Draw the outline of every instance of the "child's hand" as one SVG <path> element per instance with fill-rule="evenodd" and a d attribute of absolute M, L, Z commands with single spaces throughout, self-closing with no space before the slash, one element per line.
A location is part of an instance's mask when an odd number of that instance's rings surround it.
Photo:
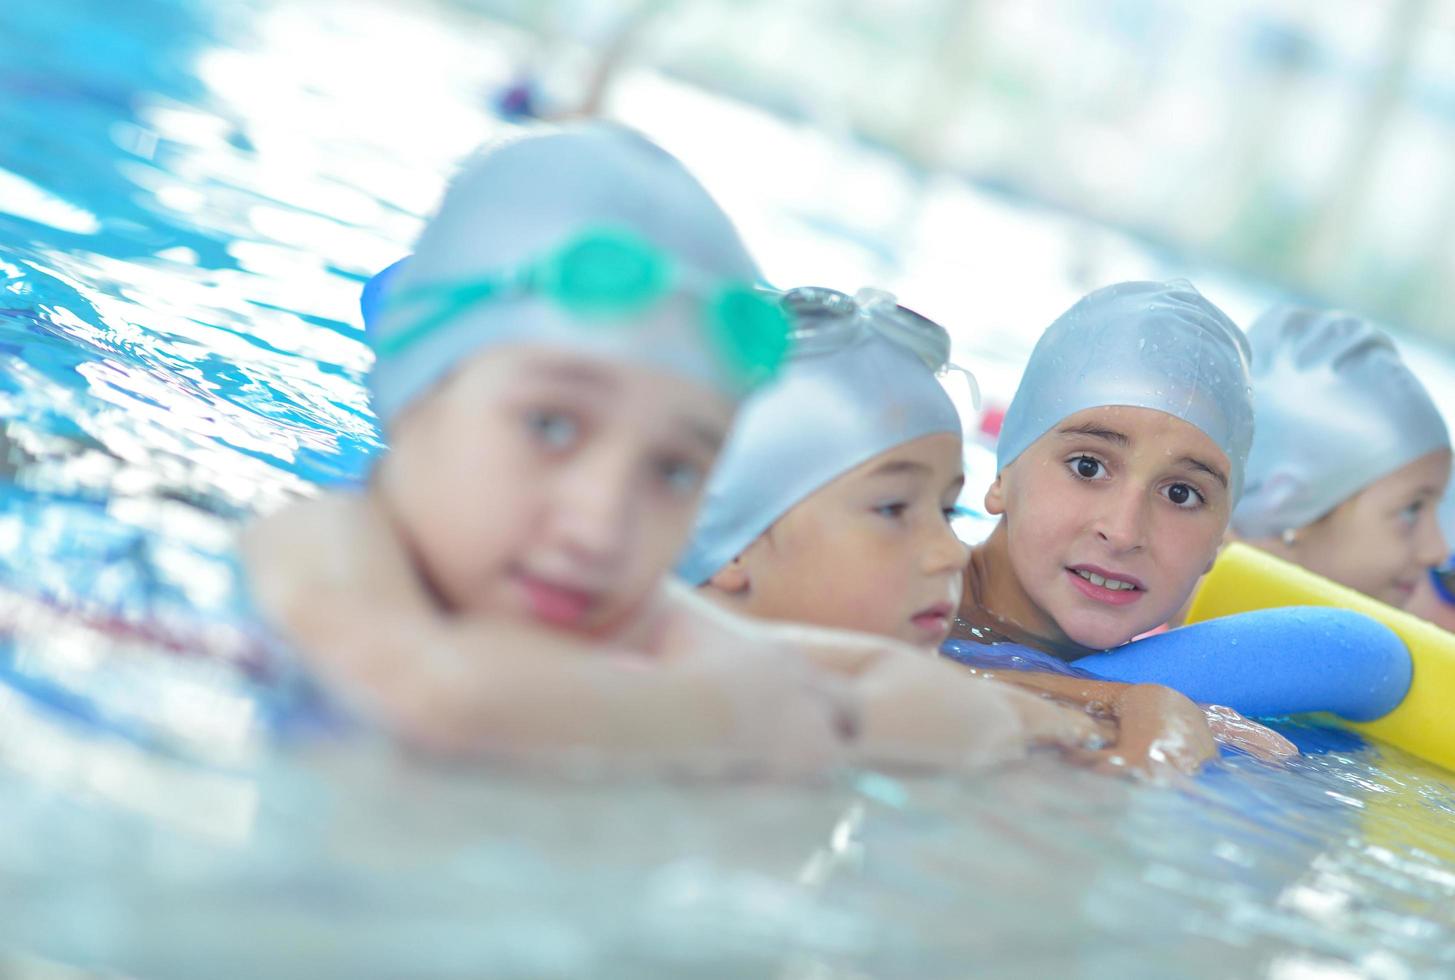
<path fill-rule="evenodd" d="M 1241 750 L 1263 761 L 1275 762 L 1298 756 L 1298 749 L 1292 742 L 1276 732 L 1243 716 L 1229 707 L 1208 704 L 1203 710 L 1210 729 L 1218 742 Z"/>
<path fill-rule="evenodd" d="M 660 732 L 663 739 L 677 742 L 673 752 L 679 764 L 673 767 L 708 775 L 739 771 L 782 777 L 795 777 L 822 772 L 844 761 L 848 740 L 859 723 L 856 699 L 843 679 L 817 669 L 796 652 L 768 642 L 728 648 L 706 643 L 693 650 L 680 651 L 663 664 L 644 663 L 641 670 L 662 671 L 673 687 L 685 686 L 693 690 L 692 700 L 704 708 L 690 713 L 690 729 Z"/>
<path fill-rule="evenodd" d="M 962 671 L 952 664 L 913 652 L 883 657 L 853 678 L 860 702 L 860 722 L 854 753 L 856 760 L 868 765 L 951 770 L 982 767 L 1025 756 L 1031 739 L 1021 713 L 1021 693 Z"/>
<path fill-rule="evenodd" d="M 1136 684 L 1119 691 L 1105 707 L 1119 724 L 1116 744 L 1107 749 L 1083 754 L 1083 758 L 1101 770 L 1132 772 L 1161 781 L 1179 774 L 1192 774 L 1217 755 L 1217 746 L 1202 709 L 1177 691 L 1156 684 Z"/>
<path fill-rule="evenodd" d="M 1049 746 L 1080 752 L 1107 744 L 1115 734 L 1115 727 L 1082 711 L 976 674 L 950 662 L 908 651 L 896 651 L 859 675 L 862 721 L 857 754 L 866 762 L 962 769 L 987 765 L 1024 756 L 1030 747 Z"/>
<path fill-rule="evenodd" d="M 1098 750 L 1116 742 L 1118 730 L 1114 722 L 1093 716 L 1085 710 L 1049 697 L 1039 696 L 1009 685 L 1004 685 L 1014 698 L 1014 703 L 1031 744 L 1035 746 L 1053 747 L 1069 751 L 1074 755 L 1083 750 Z"/>

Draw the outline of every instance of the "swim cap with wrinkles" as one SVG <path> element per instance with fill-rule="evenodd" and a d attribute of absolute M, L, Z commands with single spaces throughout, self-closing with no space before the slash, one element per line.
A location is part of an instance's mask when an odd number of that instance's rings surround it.
<path fill-rule="evenodd" d="M 1249 388 L 1247 340 L 1233 322 L 1184 279 L 1166 282 L 1125 282 L 1098 289 L 1079 300 L 1047 329 L 1034 348 L 1019 387 L 1005 415 L 997 450 L 997 468 L 1002 472 L 1034 442 L 1068 416 L 1087 409 L 1108 406 L 1152 408 L 1183 420 L 1203 431 L 1230 460 L 1229 489 L 1234 505 L 1241 494 L 1244 467 L 1253 433 L 1253 415 Z"/>
<path fill-rule="evenodd" d="M 1361 317 L 1343 312 L 1284 307 L 1267 311 L 1249 330 L 1257 430 L 1248 464 L 1247 493 L 1233 515 L 1233 528 L 1248 537 L 1265 537 L 1309 525 L 1371 483 L 1429 453 L 1450 446 L 1449 430 L 1424 386 L 1406 366 L 1390 338 Z"/>
<path fill-rule="evenodd" d="M 742 408 L 709 482 L 692 538 L 676 569 L 680 579 L 699 586 L 738 555 L 796 504 L 844 473 L 901 444 L 937 432 L 962 433 L 959 414 L 934 373 L 945 364 L 950 344 L 943 328 L 898 308 L 887 294 L 864 291 L 857 303 L 838 293 L 844 302 L 836 308 L 797 312 L 802 328 L 794 335 L 794 347 L 777 380 L 755 394 Z"/>
<path fill-rule="evenodd" d="M 728 217 L 678 161 L 640 135 L 616 125 L 593 123 L 540 130 L 496 143 L 465 163 L 418 242 L 413 256 L 391 268 L 365 291 L 366 332 L 375 351 L 393 351 L 377 357 L 369 378 L 373 409 L 385 423 L 462 361 L 485 346 L 508 343 L 539 344 L 656 367 L 691 378 L 738 399 L 748 387 L 701 324 L 705 299 L 701 288 L 727 284 L 744 292 L 760 275 Z M 409 299 L 458 284 L 509 282 L 592 229 L 608 229 L 612 235 L 660 253 L 689 288 L 674 291 L 632 319 L 630 330 L 589 321 L 540 290 L 511 290 L 465 306 L 426 332 L 418 331 L 421 313 Z"/>

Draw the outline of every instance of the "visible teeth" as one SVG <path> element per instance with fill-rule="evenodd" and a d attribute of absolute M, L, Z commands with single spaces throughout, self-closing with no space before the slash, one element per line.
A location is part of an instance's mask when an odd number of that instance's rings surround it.
<path fill-rule="evenodd" d="M 1077 574 L 1097 587 L 1103 587 L 1113 591 L 1124 590 L 1132 590 L 1136 588 L 1133 584 L 1119 580 L 1109 579 L 1097 574 L 1086 571 L 1078 570 Z"/>

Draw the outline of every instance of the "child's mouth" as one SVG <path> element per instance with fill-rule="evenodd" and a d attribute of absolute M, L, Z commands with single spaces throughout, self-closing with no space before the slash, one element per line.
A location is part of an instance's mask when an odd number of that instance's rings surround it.
<path fill-rule="evenodd" d="M 929 635 L 948 633 L 951 617 L 955 609 L 950 603 L 940 603 L 925 609 L 911 617 L 911 621 L 914 626 Z"/>
<path fill-rule="evenodd" d="M 566 629 L 579 629 L 596 602 L 596 595 L 592 593 L 547 581 L 524 572 L 516 572 L 515 579 L 523 594 L 530 613 L 538 620 L 549 625 Z"/>
<path fill-rule="evenodd" d="M 1145 592 L 1145 586 L 1133 577 L 1110 572 L 1095 566 L 1079 565 L 1066 568 L 1072 585 L 1089 598 L 1102 603 L 1119 606 L 1136 602 Z"/>

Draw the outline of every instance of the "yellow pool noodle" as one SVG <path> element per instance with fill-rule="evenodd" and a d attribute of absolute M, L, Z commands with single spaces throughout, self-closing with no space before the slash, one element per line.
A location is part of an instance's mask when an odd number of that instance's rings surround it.
<path fill-rule="evenodd" d="M 1188 624 L 1257 609 L 1291 606 L 1327 606 L 1352 610 L 1370 616 L 1394 630 L 1410 649 L 1413 671 L 1409 692 L 1392 712 L 1372 722 L 1354 723 L 1336 719 L 1338 723 L 1389 743 L 1455 772 L 1455 635 L 1428 622 L 1249 545 L 1235 543 L 1226 547 L 1196 592 L 1187 617 Z"/>

